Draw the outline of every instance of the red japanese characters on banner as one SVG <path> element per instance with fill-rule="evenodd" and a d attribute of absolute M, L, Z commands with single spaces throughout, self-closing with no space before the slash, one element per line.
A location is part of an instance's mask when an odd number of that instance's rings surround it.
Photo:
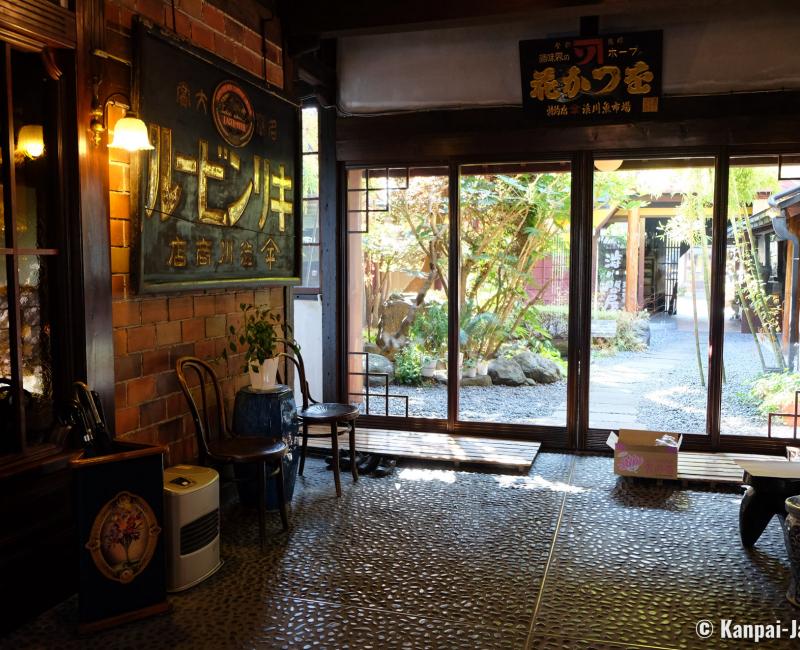
<path fill-rule="evenodd" d="M 604 121 L 627 121 L 658 112 L 662 77 L 662 31 L 648 31 L 587 37 L 529 40 L 520 42 L 520 54 L 523 107 L 527 112 L 550 121 L 566 121 L 575 119 Z"/>

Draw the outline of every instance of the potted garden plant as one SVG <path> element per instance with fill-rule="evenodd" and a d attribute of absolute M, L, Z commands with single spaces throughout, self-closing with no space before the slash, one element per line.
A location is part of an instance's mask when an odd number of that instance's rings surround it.
<path fill-rule="evenodd" d="M 276 345 L 279 338 L 289 338 L 290 328 L 287 324 L 282 322 L 280 314 L 267 307 L 261 307 L 250 304 L 243 303 L 239 305 L 242 312 L 242 322 L 238 329 L 233 325 L 229 326 L 228 347 L 223 352 L 223 357 L 227 359 L 228 350 L 234 353 L 244 352 L 243 372 L 249 372 L 252 387 L 259 390 L 265 390 L 275 386 L 278 363 L 276 352 Z"/>
<path fill-rule="evenodd" d="M 421 376 L 428 378 L 433 377 L 438 364 L 438 360 L 436 357 L 429 354 L 423 354 L 421 360 Z"/>
<path fill-rule="evenodd" d="M 476 375 L 476 361 L 471 358 L 467 358 L 464 365 L 462 373 L 462 377 L 467 378 L 474 378 Z"/>
<path fill-rule="evenodd" d="M 484 376 L 488 374 L 489 360 L 481 359 L 476 362 L 476 374 L 479 376 Z"/>

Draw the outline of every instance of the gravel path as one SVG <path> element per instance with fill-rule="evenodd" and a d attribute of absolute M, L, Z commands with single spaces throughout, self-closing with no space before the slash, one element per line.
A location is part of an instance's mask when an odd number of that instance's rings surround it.
<path fill-rule="evenodd" d="M 623 352 L 608 356 L 595 355 L 591 367 L 594 374 L 590 388 L 590 426 L 627 427 L 698 433 L 705 432 L 706 408 L 706 389 L 700 383 L 695 354 L 693 332 L 677 329 L 674 321 L 653 322 L 650 348 L 644 352 Z M 516 387 L 462 387 L 459 394 L 461 419 L 467 421 L 500 422 L 506 423 L 564 425 L 566 418 L 566 379 L 553 384 Z M 724 353 L 727 380 L 723 387 L 721 429 L 725 435 L 766 435 L 766 420 L 743 397 L 749 391 L 749 383 L 761 370 L 752 335 L 726 331 Z M 392 385 L 391 395 L 408 396 L 408 416 L 426 418 L 447 418 L 447 388 L 439 383 L 418 387 Z M 405 416 L 405 399 L 390 398 L 390 415 Z M 383 399 L 373 398 L 370 405 L 370 414 L 384 415 Z M 791 436 L 791 426 L 774 427 L 773 435 Z M 769 350 L 763 345 L 764 357 L 769 362 Z M 706 352 L 703 348 L 702 353 L 705 364 Z"/>

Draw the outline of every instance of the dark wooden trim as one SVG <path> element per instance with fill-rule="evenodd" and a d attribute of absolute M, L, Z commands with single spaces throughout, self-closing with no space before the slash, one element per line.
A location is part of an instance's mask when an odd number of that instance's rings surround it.
<path fill-rule="evenodd" d="M 459 292 L 461 271 L 460 264 L 460 234 L 461 230 L 460 209 L 460 170 L 458 164 L 450 164 L 449 169 L 448 189 L 449 241 L 448 270 L 448 349 L 447 353 L 448 363 L 447 378 L 448 382 L 447 409 L 447 431 L 455 431 L 459 417 L 460 371 L 458 362 L 460 347 L 460 297 Z"/>
<path fill-rule="evenodd" d="M 16 188 L 16 172 L 13 157 L 15 146 L 13 108 L 12 49 L 10 44 L 0 42 L 0 84 L 4 91 L 4 98 L 0 104 L 0 138 L 2 138 L 2 154 L 4 161 L 2 165 L 3 203 L 5 210 L 5 248 L 15 250 L 17 241 Z M 9 347 L 11 374 L 11 385 L 10 390 L 14 400 L 14 416 L 17 447 L 23 454 L 26 450 L 27 442 L 22 379 L 23 361 L 22 357 L 20 288 L 19 284 L 18 259 L 17 255 L 6 255 L 5 259 L 8 307 Z"/>
<path fill-rule="evenodd" d="M 76 250 L 80 253 L 72 260 L 74 277 L 82 278 L 73 291 L 74 305 L 83 305 L 83 314 L 76 314 L 79 330 L 76 334 L 76 342 L 84 352 L 76 360 L 76 376 L 82 379 L 100 394 L 105 413 L 115 413 L 114 394 L 114 358 L 111 295 L 110 237 L 107 146 L 94 146 L 89 128 L 89 117 L 92 104 L 92 81 L 95 76 L 102 76 L 101 61 L 91 55 L 95 43 L 100 42 L 105 24 L 103 17 L 104 6 L 102 0 L 76 0 L 76 15 L 78 23 L 76 59 L 76 109 L 73 136 L 75 149 L 78 153 L 74 195 L 80 224 L 75 236 Z M 114 419 L 109 417 L 108 425 L 113 434 Z"/>
<path fill-rule="evenodd" d="M 75 13 L 45 0 L 0 0 L 0 39 L 5 40 L 20 48 L 36 51 L 48 46 L 74 48 L 77 42 Z"/>
<path fill-rule="evenodd" d="M 347 196 L 345 191 L 338 191 L 339 177 L 335 154 L 336 120 L 335 109 L 318 107 L 318 112 L 319 214 L 319 246 L 320 290 L 322 301 L 322 342 L 323 400 L 333 402 L 340 401 L 340 378 L 338 370 L 343 366 L 339 342 L 346 331 L 341 329 L 343 302 L 339 299 L 339 295 L 346 295 L 346 289 L 340 294 L 339 281 L 345 274 L 341 272 L 343 258 L 342 231 L 346 231 L 346 226 L 339 227 L 337 197 Z"/>
<path fill-rule="evenodd" d="M 720 440 L 720 431 L 722 388 L 722 378 L 724 358 L 724 328 L 725 274 L 729 177 L 729 158 L 727 148 L 721 148 L 715 162 L 711 255 L 709 339 L 708 379 L 707 384 L 707 433 L 710 438 L 712 448 L 718 448 Z"/>
<path fill-rule="evenodd" d="M 171 611 L 172 605 L 166 601 L 116 616 L 89 623 L 82 623 L 78 625 L 78 633 L 81 635 L 88 635 L 106 629 L 153 616 L 165 614 Z"/>
<path fill-rule="evenodd" d="M 99 456 L 87 457 L 83 451 L 70 462 L 71 467 L 78 470 L 88 467 L 154 455 L 162 455 L 167 453 L 168 449 L 166 446 L 146 444 L 129 441 L 115 443 L 116 452 L 110 454 Z"/>
<path fill-rule="evenodd" d="M 568 447 L 583 450 L 586 446 L 586 434 L 589 418 L 589 391 L 591 346 L 583 343 L 590 340 L 591 311 L 592 263 L 593 196 L 593 156 L 586 152 L 577 152 L 572 159 L 571 228 L 570 283 L 568 353 L 568 420 L 567 425 Z"/>
<path fill-rule="evenodd" d="M 421 112 L 365 118 L 356 116 L 340 118 L 337 125 L 337 158 L 348 163 L 380 164 L 391 159 L 412 160 L 416 164 L 431 160 L 465 159 L 472 157 L 482 162 L 491 161 L 494 156 L 523 159 L 543 152 L 606 151 L 610 152 L 644 148 L 661 149 L 704 147 L 711 149 L 726 145 L 760 146 L 786 144 L 796 140 L 797 119 L 800 114 L 800 91 L 786 91 L 700 97 L 665 97 L 662 101 L 662 111 L 657 120 L 628 124 L 558 126 L 537 124 L 519 108 L 499 108 Z M 770 107 L 770 120 L 763 119 L 765 105 Z"/>

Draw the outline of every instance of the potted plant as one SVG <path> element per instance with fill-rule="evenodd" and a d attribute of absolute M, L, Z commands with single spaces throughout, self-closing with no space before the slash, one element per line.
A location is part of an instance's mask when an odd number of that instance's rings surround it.
<path fill-rule="evenodd" d="M 267 390 L 275 385 L 278 363 L 275 350 L 277 341 L 282 336 L 288 338 L 288 334 L 291 330 L 287 324 L 281 322 L 280 314 L 267 307 L 259 307 L 241 302 L 242 322 L 238 330 L 234 325 L 229 326 L 228 347 L 223 352 L 223 357 L 227 359 L 228 350 L 234 353 L 244 352 L 243 372 L 249 372 L 252 387 L 259 390 Z"/>
<path fill-rule="evenodd" d="M 423 354 L 421 360 L 421 376 L 428 378 L 433 377 L 438 363 L 438 359 L 433 356 L 429 354 Z"/>
<path fill-rule="evenodd" d="M 463 378 L 474 378 L 476 375 L 476 362 L 473 358 L 468 358 L 464 363 L 464 368 L 462 374 Z"/>
<path fill-rule="evenodd" d="M 476 362 L 476 374 L 480 376 L 484 376 L 488 374 L 489 360 L 481 359 Z"/>

